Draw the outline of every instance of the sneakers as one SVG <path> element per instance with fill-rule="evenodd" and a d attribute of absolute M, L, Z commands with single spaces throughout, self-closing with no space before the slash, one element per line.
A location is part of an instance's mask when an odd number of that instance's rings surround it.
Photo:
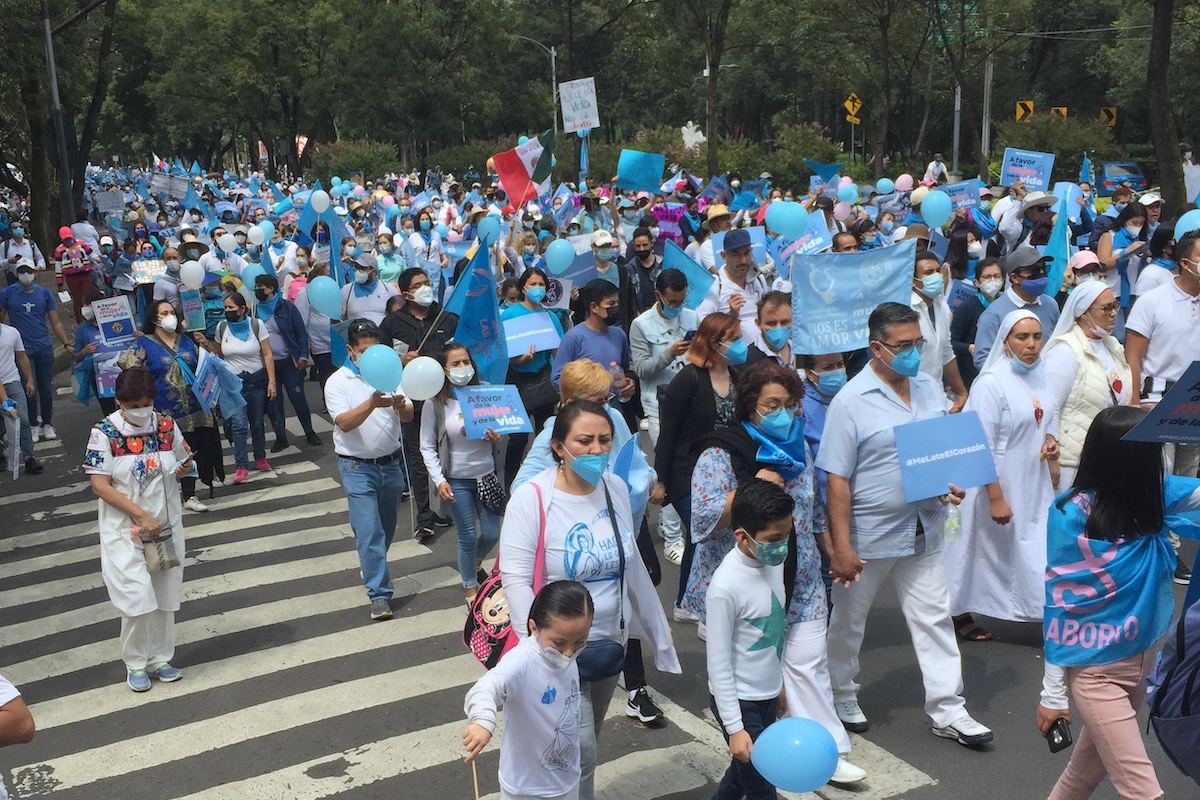
<path fill-rule="evenodd" d="M 448 528 L 453 525 L 453 521 L 451 518 L 440 515 L 436 513 L 432 513 L 432 521 L 434 526 L 440 528 Z"/>
<path fill-rule="evenodd" d="M 1175 583 L 1181 585 L 1189 585 L 1192 577 L 1192 570 L 1187 566 L 1177 554 L 1177 563 L 1173 578 Z"/>
<path fill-rule="evenodd" d="M 183 505 L 187 510 L 195 512 L 206 512 L 209 510 L 207 506 L 200 501 L 194 494 L 186 500 Z"/>
<path fill-rule="evenodd" d="M 128 686 L 135 692 L 141 693 L 150 690 L 151 686 L 151 680 L 146 670 L 133 670 L 128 672 L 127 681 Z"/>
<path fill-rule="evenodd" d="M 836 784 L 848 784 L 857 782 L 863 780 L 867 775 L 866 771 L 852 764 L 839 756 L 836 769 L 834 773 L 828 782 Z"/>
<path fill-rule="evenodd" d="M 941 728 L 933 727 L 932 731 L 936 736 L 955 740 L 959 743 L 966 746 L 974 746 L 993 741 L 993 731 L 979 723 L 968 715 L 964 715 L 947 726 Z"/>
<path fill-rule="evenodd" d="M 31 457 L 25 460 L 25 470 L 26 474 L 36 475 L 41 474 L 44 470 L 44 466 L 34 458 Z"/>
<path fill-rule="evenodd" d="M 31 428 L 31 433 L 32 441 L 35 443 L 39 442 L 41 437 L 41 427 L 34 424 Z"/>
<path fill-rule="evenodd" d="M 183 676 L 182 671 L 174 667 L 168 663 L 164 663 L 158 669 L 153 672 L 154 676 L 164 683 L 174 682 L 180 680 Z"/>
<path fill-rule="evenodd" d="M 642 418 L 639 423 L 639 430 L 643 432 L 649 432 L 649 420 L 646 418 Z"/>
<path fill-rule="evenodd" d="M 642 687 L 629 694 L 626 710 L 626 717 L 634 718 L 645 724 L 652 723 L 662 718 L 664 712 L 651 700 L 646 687 Z"/>
<path fill-rule="evenodd" d="M 856 699 L 841 701 L 835 701 L 834 705 L 836 714 L 846 730 L 855 733 L 863 733 L 869 730 L 869 723 Z"/>
<path fill-rule="evenodd" d="M 270 448 L 270 453 L 277 453 L 281 452 L 289 447 L 289 441 L 277 439 Z"/>
<path fill-rule="evenodd" d="M 265 457 L 263 458 L 259 458 L 255 460 L 255 466 L 258 471 L 267 472 L 272 470 L 272 467 Z"/>
<path fill-rule="evenodd" d="M 388 599 L 386 598 L 376 598 L 371 601 L 370 608 L 370 618 L 374 621 L 382 621 L 391 620 L 393 616 Z"/>
<path fill-rule="evenodd" d="M 684 552 L 684 545 L 682 541 L 667 543 L 664 547 L 664 557 L 674 565 L 681 565 Z"/>
<path fill-rule="evenodd" d="M 319 435 L 314 431 L 309 431 L 306 435 L 306 442 L 311 445 L 321 445 L 323 442 Z"/>
<path fill-rule="evenodd" d="M 684 623 L 699 623 L 699 617 L 681 608 L 680 606 L 676 605 L 673 609 L 672 615 L 674 621 Z"/>
<path fill-rule="evenodd" d="M 42 426 L 41 438 L 48 441 L 55 440 L 59 438 L 53 426 L 48 424 Z"/>
<path fill-rule="evenodd" d="M 248 478 L 249 474 L 248 470 L 242 467 L 237 467 L 234 474 L 233 481 L 234 485 L 244 483 Z"/>
<path fill-rule="evenodd" d="M 413 531 L 413 539 L 419 543 L 423 543 L 433 538 L 434 532 L 432 528 L 419 526 Z"/>

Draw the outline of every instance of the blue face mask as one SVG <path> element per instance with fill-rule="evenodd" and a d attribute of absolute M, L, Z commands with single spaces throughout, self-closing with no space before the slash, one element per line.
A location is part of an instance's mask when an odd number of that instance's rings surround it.
<path fill-rule="evenodd" d="M 779 408 L 762 416 L 759 426 L 767 436 L 778 441 L 786 440 L 790 434 L 792 426 L 796 418 L 794 412 L 786 408 Z"/>
<path fill-rule="evenodd" d="M 1036 298 L 1044 294 L 1048 286 L 1048 277 L 1043 276 L 1038 278 L 1029 278 L 1025 279 L 1021 286 L 1024 291 Z"/>
<path fill-rule="evenodd" d="M 777 352 L 781 350 L 790 341 L 791 328 L 788 326 L 783 326 L 768 329 L 763 332 L 763 337 L 765 341 L 771 349 Z"/>
<path fill-rule="evenodd" d="M 744 341 L 740 339 L 726 346 L 726 358 L 729 364 L 734 365 L 739 365 L 745 363 L 748 353 L 748 348 Z"/>
<path fill-rule="evenodd" d="M 914 377 L 919 373 L 921 357 L 920 350 L 916 347 L 911 347 L 897 353 L 893 358 L 890 365 L 891 369 L 897 374 L 906 377 Z"/>
<path fill-rule="evenodd" d="M 767 566 L 778 566 L 784 563 L 786 559 L 788 550 L 788 539 L 777 542 L 763 542 L 756 540 L 751 540 L 754 542 L 757 559 L 763 564 Z"/>
<path fill-rule="evenodd" d="M 526 289 L 525 294 L 527 300 L 534 304 L 541 304 L 546 295 L 546 288 L 542 286 L 534 286 Z"/>
<path fill-rule="evenodd" d="M 660 303 L 661 313 L 664 318 L 673 320 L 679 318 L 683 309 L 683 306 L 671 306 L 664 303 Z"/>
<path fill-rule="evenodd" d="M 13 227 L 12 232 L 14 236 L 19 238 L 24 236 L 25 232 L 24 228 L 20 227 Z"/>
<path fill-rule="evenodd" d="M 596 249 L 596 254 L 599 259 L 605 261 L 616 261 L 616 254 L 613 248 L 606 247 L 602 247 Z"/>
<path fill-rule="evenodd" d="M 1025 374 L 1029 373 L 1036 369 L 1041 364 L 1041 359 L 1040 355 L 1032 364 L 1026 363 L 1014 355 L 1010 354 L 1010 364 L 1015 372 Z"/>
<path fill-rule="evenodd" d="M 601 477 L 608 467 L 610 453 L 587 454 L 575 456 L 568 453 L 569 465 L 576 475 L 590 485 L 595 486 L 600 485 Z"/>
<path fill-rule="evenodd" d="M 847 378 L 846 370 L 843 368 L 837 368 L 818 374 L 818 381 L 817 385 L 819 390 L 826 395 L 834 395 L 846 384 Z"/>
<path fill-rule="evenodd" d="M 941 295 L 944 290 L 944 277 L 939 273 L 934 273 L 921 279 L 921 284 L 920 292 L 931 299 Z"/>
<path fill-rule="evenodd" d="M 879 224 L 880 229 L 885 235 L 890 234 L 894 231 L 895 224 L 892 220 L 886 220 Z"/>
<path fill-rule="evenodd" d="M 432 226 L 431 221 L 427 219 L 422 219 L 419 224 L 422 231 L 428 231 Z"/>

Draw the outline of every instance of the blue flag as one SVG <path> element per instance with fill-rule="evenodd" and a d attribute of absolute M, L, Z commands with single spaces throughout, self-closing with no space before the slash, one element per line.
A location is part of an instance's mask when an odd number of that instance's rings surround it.
<path fill-rule="evenodd" d="M 1094 175 L 1089 157 L 1086 150 L 1083 155 L 1078 182 L 1083 183 L 1085 182 L 1094 187 Z"/>
<path fill-rule="evenodd" d="M 1060 203 L 1054 225 L 1047 244 L 1039 249 L 1043 254 L 1053 259 L 1048 266 L 1048 284 L 1045 293 L 1049 297 L 1053 298 L 1061 288 L 1070 256 L 1070 230 L 1068 220 L 1068 198 L 1063 198 Z"/>
<path fill-rule="evenodd" d="M 723 203 L 727 205 L 733 201 L 733 194 L 726 180 L 724 175 L 711 178 L 708 185 L 697 197 L 712 199 L 719 203 Z"/>
<path fill-rule="evenodd" d="M 668 239 L 664 243 L 663 260 L 663 267 L 679 269 L 685 275 L 688 285 L 688 289 L 684 304 L 686 308 L 695 310 L 710 290 L 712 285 L 716 278 L 692 258 L 672 240 Z"/>
<path fill-rule="evenodd" d="M 458 314 L 459 320 L 454 340 L 466 346 L 470 350 L 477 366 L 481 380 L 488 383 L 503 384 L 508 368 L 508 355 L 500 319 L 496 285 L 491 269 L 488 249 L 479 246 L 446 303 L 446 312 Z"/>
<path fill-rule="evenodd" d="M 197 160 L 194 160 L 189 171 L 189 175 L 193 176 L 202 175 L 203 171 Z"/>
<path fill-rule="evenodd" d="M 827 183 L 839 174 L 844 165 L 840 163 L 832 164 L 824 164 L 804 158 L 803 161 L 823 183 Z"/>
<path fill-rule="evenodd" d="M 589 145 L 589 137 L 584 137 L 581 141 L 581 146 L 579 164 L 579 183 L 583 183 L 587 179 L 590 168 Z"/>

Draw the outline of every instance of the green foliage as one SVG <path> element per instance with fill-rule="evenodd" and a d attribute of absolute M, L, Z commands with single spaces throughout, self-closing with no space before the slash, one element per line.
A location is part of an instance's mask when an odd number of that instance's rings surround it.
<path fill-rule="evenodd" d="M 1006 146 L 1056 154 L 1054 169 L 1056 179 L 1073 179 L 1078 176 L 1084 152 L 1088 153 L 1091 161 L 1097 168 L 1101 161 L 1124 158 L 1123 150 L 1113 140 L 1111 130 L 1096 120 L 1085 120 L 1073 117 L 1059 117 L 1048 114 L 1037 114 L 1028 122 L 1006 121 L 997 126 L 997 139 Z"/>
<path fill-rule="evenodd" d="M 319 178 L 327 186 L 333 176 L 346 177 L 361 172 L 366 181 L 401 169 L 394 146 L 388 143 L 366 140 L 339 140 L 335 142 L 312 145 L 312 164 L 308 176 L 310 180 Z"/>

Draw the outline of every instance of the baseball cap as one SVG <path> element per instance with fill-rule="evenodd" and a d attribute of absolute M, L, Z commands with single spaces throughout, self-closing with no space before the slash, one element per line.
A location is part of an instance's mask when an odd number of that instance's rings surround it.
<path fill-rule="evenodd" d="M 591 237 L 591 246 L 596 247 L 605 247 L 613 245 L 614 239 L 612 235 L 609 231 L 601 229 L 594 232 Z"/>
<path fill-rule="evenodd" d="M 1101 263 L 1096 253 L 1089 250 L 1081 250 L 1070 257 L 1069 264 L 1070 268 L 1074 271 L 1086 270 L 1090 266 L 1101 267 Z"/>
<path fill-rule="evenodd" d="M 27 257 L 21 257 L 16 266 L 15 271 L 26 270 L 30 272 L 35 272 L 35 266 L 32 260 Z"/>
<path fill-rule="evenodd" d="M 751 246 L 750 234 L 746 229 L 736 228 L 727 233 L 723 242 L 723 251 L 728 252 Z"/>
<path fill-rule="evenodd" d="M 1026 268 L 1053 261 L 1052 257 L 1043 255 L 1035 247 L 1026 244 L 1017 247 L 1007 258 L 1006 266 L 1009 273 L 1019 269 Z"/>
<path fill-rule="evenodd" d="M 1162 198 L 1157 192 L 1146 192 L 1140 196 L 1138 202 L 1144 206 L 1148 206 L 1160 203 L 1162 202 Z"/>
<path fill-rule="evenodd" d="M 113 237 L 109 235 L 105 235 L 100 237 L 99 243 L 101 246 L 106 245 L 114 245 L 115 243 Z"/>
<path fill-rule="evenodd" d="M 362 253 L 352 261 L 357 266 L 366 269 L 377 270 L 378 264 L 376 257 L 371 253 Z"/>

